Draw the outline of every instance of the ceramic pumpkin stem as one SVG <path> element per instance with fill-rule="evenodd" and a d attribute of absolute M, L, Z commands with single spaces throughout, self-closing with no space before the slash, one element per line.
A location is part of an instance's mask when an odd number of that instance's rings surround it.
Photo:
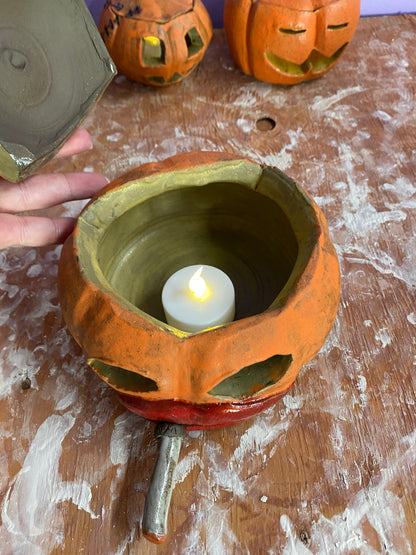
<path fill-rule="evenodd" d="M 174 487 L 174 473 L 178 460 L 182 441 L 185 435 L 185 427 L 181 425 L 164 422 L 160 422 L 155 429 L 155 435 L 160 441 L 158 456 L 151 480 L 150 487 L 146 499 L 142 526 L 144 536 L 150 541 L 154 543 L 161 543 L 166 539 L 167 533 L 167 521 L 172 492 Z"/>

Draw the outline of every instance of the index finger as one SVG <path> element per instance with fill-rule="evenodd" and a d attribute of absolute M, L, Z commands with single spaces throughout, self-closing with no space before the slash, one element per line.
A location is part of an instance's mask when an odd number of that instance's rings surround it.
<path fill-rule="evenodd" d="M 60 158 L 69 156 L 86 151 L 92 148 L 92 141 L 91 137 L 89 133 L 86 129 L 82 128 L 77 128 L 62 148 L 58 152 L 56 155 L 56 158 Z"/>
<path fill-rule="evenodd" d="M 76 219 L 63 217 L 52 218 L 28 216 L 18 216 L 10 214 L 1 214 L 0 221 L 0 249 L 16 246 L 22 247 L 25 246 L 37 247 L 52 244 L 62 243 L 72 231 L 75 225 Z"/>

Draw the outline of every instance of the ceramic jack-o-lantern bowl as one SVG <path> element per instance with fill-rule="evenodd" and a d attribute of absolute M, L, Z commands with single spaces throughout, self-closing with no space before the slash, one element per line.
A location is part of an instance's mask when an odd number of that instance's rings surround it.
<path fill-rule="evenodd" d="M 360 17 L 360 0 L 225 0 L 224 17 L 224 26 L 230 50 L 237 65 L 244 72 L 262 81 L 277 84 L 291 85 L 307 80 L 318 78 L 330 70 L 337 62 L 354 35 Z"/>
<path fill-rule="evenodd" d="M 98 27 L 105 44 L 118 70 L 131 80 L 149 85 L 162 86 L 179 82 L 193 71 L 204 55 L 212 36 L 212 25 L 210 17 L 201 0 L 140 0 L 127 0 L 123 1 L 107 0 L 100 17 Z"/>
<path fill-rule="evenodd" d="M 270 406 L 287 393 L 300 370 L 320 349 L 334 321 L 339 300 L 340 286 L 339 266 L 323 214 L 312 199 L 281 171 L 221 153 L 197 152 L 138 167 L 109 185 L 87 205 L 78 220 L 75 230 L 63 247 L 58 278 L 61 305 L 68 328 L 83 350 L 90 365 L 118 394 L 125 406 L 143 417 L 189 428 L 215 428 L 240 422 Z M 222 269 L 234 283 L 236 313 L 234 322 L 196 333 L 184 332 L 166 323 L 161 298 L 163 285 L 176 270 L 192 264 L 207 264 Z M 151 540 L 160 541 L 165 533 L 150 533 Z"/>

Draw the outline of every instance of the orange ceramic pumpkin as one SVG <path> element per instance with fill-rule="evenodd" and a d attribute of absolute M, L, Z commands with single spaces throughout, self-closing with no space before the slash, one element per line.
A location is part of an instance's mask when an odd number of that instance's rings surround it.
<path fill-rule="evenodd" d="M 212 24 L 208 13 L 201 0 L 140 0 L 127 0 L 123 1 L 107 0 L 99 21 L 99 30 L 110 54 L 119 71 L 132 80 L 152 85 L 163 86 L 179 81 L 189 74 L 201 60 L 212 36 Z"/>
<path fill-rule="evenodd" d="M 339 300 L 340 286 L 338 261 L 322 212 L 308 195 L 282 172 L 221 153 L 196 152 L 141 166 L 110 184 L 90 202 L 79 217 L 75 230 L 63 247 L 58 278 L 60 300 L 64 317 L 71 333 L 81 346 L 90 365 L 108 384 L 117 390 L 123 403 L 133 411 L 149 419 L 180 423 L 192 428 L 219 427 L 244 420 L 274 403 L 288 391 L 300 370 L 320 349 L 334 321 Z M 236 319 L 231 323 L 193 334 L 180 331 L 165 322 L 160 293 L 166 280 L 178 269 L 196 263 L 213 265 L 223 270 L 233 281 L 236 297 Z"/>
<path fill-rule="evenodd" d="M 250 74 L 262 81 L 279 84 L 295 84 L 305 80 L 318 78 L 331 69 L 337 61 L 352 38 L 359 20 L 361 0 L 225 0 L 224 25 L 230 50 L 236 63 L 245 73 Z"/>

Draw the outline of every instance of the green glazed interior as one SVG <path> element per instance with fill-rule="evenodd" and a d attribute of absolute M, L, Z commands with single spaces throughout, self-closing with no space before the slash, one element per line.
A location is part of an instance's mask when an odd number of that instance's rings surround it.
<path fill-rule="evenodd" d="M 316 220 L 309 198 L 282 172 L 268 168 L 264 169 L 241 161 L 219 163 L 213 168 L 172 172 L 143 180 L 129 182 L 121 188 L 109 192 L 90 205 L 77 222 L 80 232 L 77 239 L 80 260 L 88 278 L 113 291 L 120 301 L 154 319 L 165 322 L 161 298 L 163 284 L 178 269 L 191 264 L 209 264 L 222 269 L 234 283 L 236 298 L 236 319 L 248 317 L 278 306 L 305 267 L 317 238 Z"/>

